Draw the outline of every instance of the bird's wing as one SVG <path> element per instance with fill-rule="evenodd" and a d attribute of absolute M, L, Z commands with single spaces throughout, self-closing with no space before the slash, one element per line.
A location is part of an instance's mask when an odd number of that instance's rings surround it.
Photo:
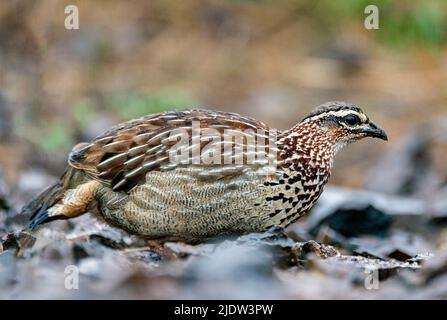
<path fill-rule="evenodd" d="M 228 175 L 240 174 L 248 165 L 263 166 L 272 164 L 271 157 L 276 161 L 275 144 L 277 131 L 256 120 L 238 114 L 205 110 L 194 109 L 190 110 L 166 112 L 147 116 L 118 125 L 94 139 L 91 143 L 87 143 L 76 146 L 69 155 L 69 165 L 84 171 L 91 177 L 109 185 L 115 190 L 122 190 L 127 191 L 143 181 L 146 173 L 155 170 L 165 171 L 184 166 L 196 168 L 198 173 L 213 179 Z"/>

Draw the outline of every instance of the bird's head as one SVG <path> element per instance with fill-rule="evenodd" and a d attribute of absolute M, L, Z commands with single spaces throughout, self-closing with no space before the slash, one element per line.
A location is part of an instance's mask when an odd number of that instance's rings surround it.
<path fill-rule="evenodd" d="M 384 130 L 378 126 L 367 117 L 360 108 L 352 104 L 344 102 L 328 102 L 319 106 L 301 121 L 291 129 L 282 133 L 277 142 L 280 151 L 279 158 L 283 160 L 283 165 L 286 166 L 294 165 L 296 171 L 300 167 L 318 172 L 329 173 L 334 156 L 340 149 L 349 143 L 359 140 L 366 137 L 372 137 L 384 140 L 388 139 Z"/>
<path fill-rule="evenodd" d="M 328 102 L 319 106 L 306 117 L 302 120 L 301 125 L 312 125 L 325 134 L 330 138 L 332 142 L 336 144 L 336 150 L 347 144 L 361 139 L 367 137 L 378 138 L 384 140 L 388 139 L 385 131 L 369 119 L 367 115 L 358 107 L 350 103 L 344 102 Z"/>

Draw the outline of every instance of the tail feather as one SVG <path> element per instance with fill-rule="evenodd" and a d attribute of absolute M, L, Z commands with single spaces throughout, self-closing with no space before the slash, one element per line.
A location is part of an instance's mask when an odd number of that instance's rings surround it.
<path fill-rule="evenodd" d="M 48 187 L 34 198 L 26 205 L 22 209 L 20 213 L 26 215 L 30 215 L 30 219 L 29 228 L 33 229 L 42 224 L 53 220 L 62 218 L 64 217 L 53 216 L 49 216 L 49 209 L 62 200 L 65 191 L 67 187 L 66 185 L 68 181 L 72 175 L 72 169 L 68 168 L 64 173 L 58 183 Z"/>
<path fill-rule="evenodd" d="M 49 187 L 36 197 L 27 205 L 22 210 L 22 214 L 30 214 L 30 221 L 29 228 L 32 229 L 44 223 L 59 219 L 67 219 L 76 217 L 85 213 L 96 204 L 96 194 L 101 185 L 99 181 L 87 179 L 83 172 L 69 166 L 59 181 L 59 182 Z"/>
<path fill-rule="evenodd" d="M 49 221 L 49 219 L 53 218 L 52 221 L 56 217 L 48 217 L 48 209 L 53 205 L 59 201 L 62 197 L 61 187 L 59 183 L 56 183 L 46 189 L 38 195 L 28 204 L 22 208 L 22 214 L 31 214 L 29 228 L 33 229 L 39 225 Z"/>

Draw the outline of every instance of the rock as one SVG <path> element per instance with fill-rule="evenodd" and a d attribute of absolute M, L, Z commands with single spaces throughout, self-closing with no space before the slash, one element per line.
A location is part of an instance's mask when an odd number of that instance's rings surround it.
<path fill-rule="evenodd" d="M 145 250 L 139 251 L 135 250 L 135 251 L 128 253 L 127 255 L 129 258 L 137 260 L 143 262 L 144 264 L 157 266 L 161 259 L 161 255 L 159 253 L 150 251 L 151 250 Z"/>
<path fill-rule="evenodd" d="M 436 196 L 430 202 L 430 211 L 431 215 L 430 218 L 432 223 L 437 226 L 443 226 L 447 225 L 447 188 L 443 188 L 445 189 L 440 190 Z"/>
<path fill-rule="evenodd" d="M 404 270 L 417 270 L 421 268 L 420 264 L 414 261 L 406 261 L 404 262 L 393 259 L 389 259 L 385 260 L 365 257 L 361 256 L 340 255 L 316 261 L 318 268 L 323 270 L 328 275 L 333 276 L 337 276 L 341 274 L 357 285 L 364 284 L 365 278 L 369 275 L 374 276 L 374 272 L 377 276 L 377 280 L 382 281 L 396 274 L 397 270 L 403 269 Z"/>
<path fill-rule="evenodd" d="M 427 254 L 436 250 L 434 246 L 423 237 L 419 235 L 403 231 L 393 230 L 391 234 L 385 239 L 373 237 L 364 237 L 351 239 L 350 243 L 353 250 L 354 254 L 366 256 L 371 256 L 385 260 L 390 258 L 402 261 L 406 261 L 415 257 Z"/>
<path fill-rule="evenodd" d="M 144 245 L 144 241 L 132 236 L 120 229 L 111 226 L 87 214 L 77 218 L 73 230 L 67 233 L 67 239 L 72 241 L 81 240 L 88 240 L 100 243 L 101 245 L 116 249 L 124 249 L 133 246 Z"/>
<path fill-rule="evenodd" d="M 192 260 L 183 274 L 180 281 L 185 292 L 186 297 L 191 298 L 205 298 L 209 299 L 232 298 L 240 299 L 247 298 L 266 298 L 276 296 L 276 286 L 273 277 L 273 266 L 271 260 L 272 254 L 266 245 L 257 245 L 242 244 L 232 241 L 225 241 L 217 246 L 213 252 L 207 256 Z M 237 286 L 238 290 L 234 290 Z"/>
<path fill-rule="evenodd" d="M 26 232 L 19 232 L 17 233 L 10 233 L 3 237 L 0 241 L 0 252 L 6 250 L 17 249 L 17 256 L 22 256 L 27 248 L 32 248 L 37 239 L 30 234 Z"/>
<path fill-rule="evenodd" d="M 237 238 L 237 242 L 241 244 L 248 245 L 257 246 L 264 245 L 276 247 L 286 248 L 290 248 L 294 246 L 294 242 L 289 238 L 285 234 L 283 229 L 278 227 L 274 227 L 266 232 L 262 233 L 251 233 L 241 236 Z"/>
<path fill-rule="evenodd" d="M 380 259 L 369 258 L 361 256 L 338 255 L 333 257 L 330 257 L 324 262 L 329 264 L 333 263 L 349 265 L 353 265 L 358 268 L 362 268 L 368 270 L 382 270 L 402 268 L 415 269 L 419 269 L 420 265 L 414 260 L 404 262 L 393 259 L 384 260 Z"/>
<path fill-rule="evenodd" d="M 326 245 L 321 244 L 314 241 L 309 241 L 307 242 L 299 243 L 295 244 L 294 248 L 293 248 L 296 253 L 300 256 L 304 254 L 313 253 L 318 257 L 324 259 L 326 259 L 330 257 L 338 256 L 341 254 L 334 247 Z"/>
<path fill-rule="evenodd" d="M 164 256 L 172 258 L 183 258 L 188 257 L 192 255 L 197 256 L 205 256 L 210 254 L 215 248 L 215 244 L 208 244 L 190 245 L 182 243 L 170 242 L 164 244 Z"/>
<path fill-rule="evenodd" d="M 320 221 L 320 224 L 310 231 L 314 234 L 317 234 L 322 225 L 326 225 L 337 232 L 346 237 L 353 237 L 366 234 L 370 234 L 383 237 L 389 229 L 392 221 L 392 217 L 370 205 L 367 205 L 362 208 L 340 208 Z"/>
<path fill-rule="evenodd" d="M 429 260 L 422 271 L 420 275 L 420 283 L 426 285 L 432 282 L 437 281 L 442 277 L 446 278 L 447 274 L 447 254 L 444 252 L 440 252 L 438 256 L 436 256 Z M 444 281 L 445 283 L 445 278 Z"/>
<path fill-rule="evenodd" d="M 304 223 L 304 227 L 315 235 L 326 225 L 341 235 L 348 237 L 368 234 L 383 237 L 390 228 L 393 227 L 418 231 L 426 231 L 426 226 L 428 223 L 428 216 L 426 215 L 428 208 L 425 202 L 421 200 L 406 197 L 390 196 L 378 193 L 372 192 L 352 190 L 330 186 L 327 186 L 319 201 L 310 214 L 308 220 Z"/>

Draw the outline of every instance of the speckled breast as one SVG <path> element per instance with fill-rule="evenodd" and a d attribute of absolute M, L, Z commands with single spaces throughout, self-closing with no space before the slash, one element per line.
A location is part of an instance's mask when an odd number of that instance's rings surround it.
<path fill-rule="evenodd" d="M 232 176 L 209 180 L 196 174 L 191 168 L 174 170 L 169 172 L 148 172 L 144 183 L 134 188 L 129 194 L 113 192 L 105 186 L 98 194 L 98 203 L 103 217 L 108 221 L 131 232 L 154 239 L 194 241 L 220 234 L 263 231 L 275 225 L 286 226 L 300 217 L 312 206 L 321 191 L 318 180 L 306 181 L 298 174 L 282 171 L 270 176 L 262 175 L 254 171 L 248 170 L 242 175 Z"/>

